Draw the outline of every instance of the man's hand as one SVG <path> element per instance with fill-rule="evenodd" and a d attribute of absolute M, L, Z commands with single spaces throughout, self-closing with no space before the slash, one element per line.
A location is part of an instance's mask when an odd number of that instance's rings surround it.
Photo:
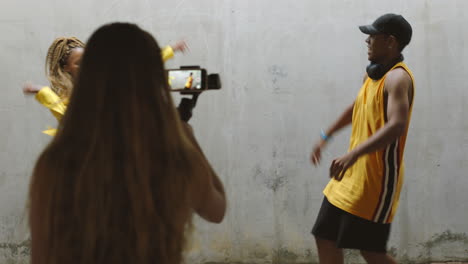
<path fill-rule="evenodd" d="M 325 131 L 327 136 L 330 137 L 343 128 L 351 124 L 352 122 L 352 118 L 354 106 L 354 101 L 352 104 L 347 107 L 341 115 L 330 128 Z M 311 158 L 311 162 L 316 166 L 320 163 L 321 159 L 321 152 L 327 143 L 328 142 L 320 138 L 320 141 L 316 144 L 315 145 L 312 151 Z"/>
<path fill-rule="evenodd" d="M 176 44 L 172 46 L 173 51 L 176 52 L 180 52 L 184 53 L 188 50 L 188 46 L 186 42 L 183 40 L 176 43 Z"/>
<path fill-rule="evenodd" d="M 326 144 L 326 141 L 322 140 L 320 140 L 314 147 L 311 154 L 311 161 L 314 166 L 316 166 L 320 164 L 321 158 L 321 152 L 322 148 L 324 148 Z"/>
<path fill-rule="evenodd" d="M 334 178 L 339 181 L 343 178 L 344 175 L 348 168 L 349 168 L 356 162 L 358 157 L 355 153 L 355 152 L 352 151 L 339 158 L 333 160 L 331 165 L 330 168 L 330 178 Z"/>

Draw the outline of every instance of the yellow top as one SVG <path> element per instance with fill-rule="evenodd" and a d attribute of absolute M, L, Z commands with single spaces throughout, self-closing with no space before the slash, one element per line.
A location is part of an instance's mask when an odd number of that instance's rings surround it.
<path fill-rule="evenodd" d="M 44 106 L 49 109 L 59 122 L 62 118 L 65 113 L 68 103 L 68 99 L 62 99 L 54 92 L 49 87 L 45 86 L 37 93 L 35 97 L 38 102 Z M 163 61 L 166 61 L 170 59 L 174 56 L 174 52 L 171 46 L 166 46 L 161 53 Z M 53 137 L 56 133 L 56 128 L 50 128 L 42 132 Z"/>
<path fill-rule="evenodd" d="M 399 197 L 404 175 L 404 169 L 403 154 L 413 105 L 410 101 L 409 119 L 405 131 L 401 137 L 384 149 L 364 155 L 358 159 L 354 165 L 347 170 L 341 181 L 332 179 L 324 190 L 324 194 L 331 204 L 345 211 L 362 218 L 379 223 L 391 223 L 399 203 Z M 350 151 L 365 141 L 385 125 L 386 119 L 384 105 L 384 93 L 385 75 L 379 80 L 375 81 L 369 78 L 364 83 L 355 101 L 352 120 L 352 131 L 349 149 Z M 400 62 L 391 69 L 401 67 L 409 74 L 414 84 L 414 77 L 404 62 Z"/>
<path fill-rule="evenodd" d="M 171 46 L 166 46 L 161 52 L 162 58 L 164 62 L 170 59 L 174 56 L 174 51 Z"/>
<path fill-rule="evenodd" d="M 190 75 L 187 79 L 185 86 L 186 89 L 191 89 L 193 81 L 193 77 L 191 76 Z"/>
<path fill-rule="evenodd" d="M 66 110 L 68 103 L 68 99 L 62 99 L 54 92 L 48 87 L 43 87 L 35 96 L 36 100 L 50 110 L 51 112 L 56 118 L 59 122 L 61 120 Z M 42 132 L 52 136 L 56 134 L 56 129 L 51 128 Z"/>

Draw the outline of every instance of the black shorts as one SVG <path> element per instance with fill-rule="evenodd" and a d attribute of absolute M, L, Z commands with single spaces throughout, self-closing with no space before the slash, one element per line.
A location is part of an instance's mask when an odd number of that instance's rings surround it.
<path fill-rule="evenodd" d="M 380 252 L 385 253 L 389 236 L 391 224 L 385 224 L 377 223 L 358 217 L 340 209 L 331 204 L 325 197 L 311 233 L 316 237 L 327 240 L 335 241 L 338 248 L 347 248 L 375 252 Z"/>

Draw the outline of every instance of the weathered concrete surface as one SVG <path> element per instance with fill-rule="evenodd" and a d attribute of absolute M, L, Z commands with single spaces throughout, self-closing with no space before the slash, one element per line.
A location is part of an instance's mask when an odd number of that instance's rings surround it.
<path fill-rule="evenodd" d="M 309 152 L 321 128 L 328 125 L 355 96 L 359 88 L 366 61 L 365 36 L 358 31 L 357 25 L 369 23 L 381 14 L 388 12 L 402 13 L 412 23 L 414 30 L 413 42 L 405 51 L 406 60 L 416 75 L 416 98 L 406 155 L 406 180 L 390 243 L 391 250 L 403 264 L 468 260 L 468 192 L 467 162 L 468 152 L 468 122 L 464 115 L 467 109 L 468 91 L 465 78 L 467 72 L 468 0 L 414 0 L 410 1 L 340 0 L 319 1 L 315 0 L 221 0 L 173 1 L 111 0 L 51 1 L 16 0 L 0 2 L 0 78 L 3 86 L 0 104 L 0 241 L 0 263 L 26 263 L 28 254 L 25 203 L 30 172 L 35 159 L 49 139 L 39 131 L 56 124 L 50 114 L 31 99 L 23 96 L 20 91 L 21 84 L 28 80 L 46 83 L 43 73 L 44 58 L 48 47 L 56 36 L 75 35 L 85 40 L 101 24 L 116 20 L 136 22 L 154 34 L 162 45 L 185 37 L 190 44 L 191 52 L 168 63 L 169 67 L 199 64 L 222 75 L 224 90 L 207 93 L 200 98 L 192 123 L 208 156 L 225 183 L 229 197 L 229 211 L 225 222 L 217 227 L 197 221 L 197 229 L 189 259 L 195 263 L 315 263 L 317 259 L 314 241 L 309 233 L 322 199 L 321 191 L 327 182 L 327 168 L 330 160 L 346 151 L 349 129 L 337 136 L 325 154 L 323 165 L 316 170 L 308 163 Z M 364 263 L 352 250 L 347 255 L 347 263 Z"/>

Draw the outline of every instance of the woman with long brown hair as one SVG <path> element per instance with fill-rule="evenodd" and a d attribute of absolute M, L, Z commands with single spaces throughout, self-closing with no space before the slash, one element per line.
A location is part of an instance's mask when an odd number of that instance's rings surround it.
<path fill-rule="evenodd" d="M 69 96 L 71 95 L 74 81 L 77 77 L 85 45 L 82 41 L 75 37 L 60 37 L 55 39 L 48 49 L 45 66 L 46 71 L 46 75 L 50 83 L 50 87 L 41 85 L 36 85 L 31 83 L 25 84 L 22 91 L 26 94 L 34 94 L 37 101 L 44 106 L 49 109 L 56 119 L 60 122 L 67 108 Z M 174 56 L 175 51 L 185 52 L 187 48 L 185 41 L 180 41 L 173 46 L 166 46 L 162 51 L 162 57 L 164 61 L 168 60 Z M 42 132 L 52 136 L 56 134 L 56 129 L 49 129 Z"/>
<path fill-rule="evenodd" d="M 194 212 L 211 222 L 222 222 L 226 208 L 226 200 L 223 186 L 195 140 L 190 127 L 179 118 L 170 93 L 159 46 L 150 34 L 131 24 L 116 23 L 103 26 L 94 33 L 87 44 L 73 92 L 70 98 L 67 113 L 60 124 L 56 135 L 37 161 L 33 174 L 30 189 L 30 216 L 32 264 L 61 264 L 66 263 L 109 264 L 131 263 L 142 264 L 180 264 L 183 260 L 182 253 L 186 236 Z"/>

